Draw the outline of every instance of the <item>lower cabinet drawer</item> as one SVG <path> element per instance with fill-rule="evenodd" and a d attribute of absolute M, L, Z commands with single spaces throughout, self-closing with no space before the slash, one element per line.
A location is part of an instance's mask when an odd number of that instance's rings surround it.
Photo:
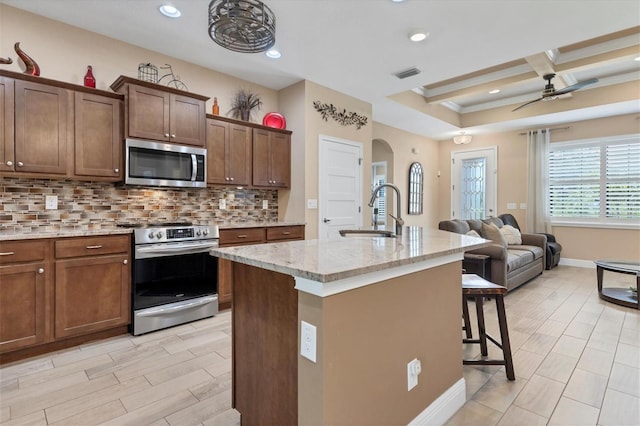
<path fill-rule="evenodd" d="M 264 228 L 247 228 L 243 229 L 227 229 L 219 231 L 219 242 L 220 246 L 231 245 L 253 244 L 262 243 L 266 241 Z"/>
<path fill-rule="evenodd" d="M 11 264 L 24 262 L 41 261 L 45 259 L 47 252 L 48 240 L 26 240 L 24 241 L 18 241 L 0 242 L 0 265 L 7 264 Z"/>
<path fill-rule="evenodd" d="M 86 237 L 63 239 L 56 240 L 55 245 L 55 258 L 63 258 L 87 256 L 122 253 L 127 253 L 130 247 L 130 239 L 129 235 L 115 235 L 113 236 L 106 236 Z"/>
<path fill-rule="evenodd" d="M 304 239 L 304 226 L 283 226 L 281 227 L 273 227 L 267 228 L 267 241 L 272 242 L 272 241 L 293 240 L 300 240 Z"/>

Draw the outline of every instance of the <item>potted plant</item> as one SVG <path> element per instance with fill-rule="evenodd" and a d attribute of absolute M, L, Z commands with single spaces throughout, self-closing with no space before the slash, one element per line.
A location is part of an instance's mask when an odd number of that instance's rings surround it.
<path fill-rule="evenodd" d="M 236 93 L 232 101 L 231 109 L 228 111 L 234 119 L 240 119 L 244 121 L 249 121 L 251 113 L 255 109 L 260 109 L 262 105 L 262 101 L 259 95 L 247 89 L 239 89 Z"/>

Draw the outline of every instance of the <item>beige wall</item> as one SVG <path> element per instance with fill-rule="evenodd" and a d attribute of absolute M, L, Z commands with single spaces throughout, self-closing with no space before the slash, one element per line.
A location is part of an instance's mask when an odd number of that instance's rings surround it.
<path fill-rule="evenodd" d="M 432 227 L 437 227 L 438 219 L 438 180 L 437 173 L 439 169 L 438 161 L 439 143 L 431 139 L 375 122 L 373 126 L 373 135 L 375 139 L 384 140 L 393 149 L 394 164 L 392 182 L 400 189 L 402 200 L 401 212 L 406 225 Z M 420 215 L 408 215 L 408 176 L 410 165 L 414 162 L 419 162 L 423 165 L 424 177 L 424 213 Z M 395 208 L 392 213 L 395 215 Z"/>
<path fill-rule="evenodd" d="M 450 190 L 451 180 L 450 160 L 452 151 L 494 146 L 498 147 L 498 192 L 497 196 L 498 214 L 513 213 L 522 229 L 526 229 L 526 209 L 507 210 L 507 203 L 514 203 L 518 206 L 527 201 L 527 144 L 526 135 L 521 135 L 525 130 L 508 132 L 480 135 L 475 135 L 471 144 L 463 147 L 456 145 L 451 140 L 439 141 L 439 161 L 441 172 L 438 188 L 438 221 L 449 219 L 451 198 Z M 640 231 L 581 227 L 554 227 L 554 233 L 563 247 L 562 258 L 569 259 L 591 260 L 602 258 L 640 259 Z M 632 134 L 640 132 L 640 123 L 637 118 L 636 114 L 570 123 L 551 127 L 570 128 L 551 132 L 551 142 L 566 141 L 616 135 Z"/>
<path fill-rule="evenodd" d="M 462 348 L 460 344 L 461 292 L 459 277 L 460 262 L 452 263 L 403 276 L 324 298 L 320 298 L 304 293 L 299 293 L 297 317 L 317 327 L 317 362 L 313 363 L 298 355 L 299 424 L 306 425 L 332 424 L 337 425 L 393 425 L 408 424 L 437 398 L 462 378 Z M 415 358 L 421 360 L 422 370 L 415 388 L 407 391 L 407 363 Z"/>
<path fill-rule="evenodd" d="M 123 75 L 137 78 L 138 63 L 150 62 L 158 67 L 167 63 L 171 64 L 174 71 L 188 87 L 190 92 L 200 94 L 211 98 L 207 103 L 207 111 L 211 111 L 213 97 L 217 97 L 220 105 L 220 115 L 226 116 L 234 93 L 240 87 L 256 90 L 263 100 L 263 107 L 251 120 L 260 123 L 267 112 L 278 111 L 278 97 L 276 91 L 155 52 L 144 49 L 14 8 L 0 4 L 0 57 L 13 59 L 13 65 L 3 65 L 2 69 L 19 72 L 23 71 L 22 65 L 14 50 L 14 44 L 20 41 L 20 47 L 39 64 L 42 77 L 81 85 L 88 65 L 92 65 L 97 89 L 110 90 L 109 86 L 118 76 Z"/>

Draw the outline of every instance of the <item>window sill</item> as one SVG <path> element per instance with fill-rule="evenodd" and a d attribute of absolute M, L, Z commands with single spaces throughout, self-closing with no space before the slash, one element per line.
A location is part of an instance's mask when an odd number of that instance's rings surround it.
<path fill-rule="evenodd" d="M 640 222 L 632 223 L 613 223 L 591 222 L 565 221 L 560 222 L 556 221 L 552 221 L 551 224 L 554 227 L 573 227 L 592 228 L 615 229 L 623 229 L 640 230 Z"/>

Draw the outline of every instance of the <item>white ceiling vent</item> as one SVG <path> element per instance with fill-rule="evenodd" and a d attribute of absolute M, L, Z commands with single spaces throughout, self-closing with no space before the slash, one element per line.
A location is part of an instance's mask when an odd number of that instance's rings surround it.
<path fill-rule="evenodd" d="M 413 68 L 407 69 L 394 74 L 397 78 L 402 79 L 417 75 L 421 72 L 420 70 L 414 67 Z"/>

